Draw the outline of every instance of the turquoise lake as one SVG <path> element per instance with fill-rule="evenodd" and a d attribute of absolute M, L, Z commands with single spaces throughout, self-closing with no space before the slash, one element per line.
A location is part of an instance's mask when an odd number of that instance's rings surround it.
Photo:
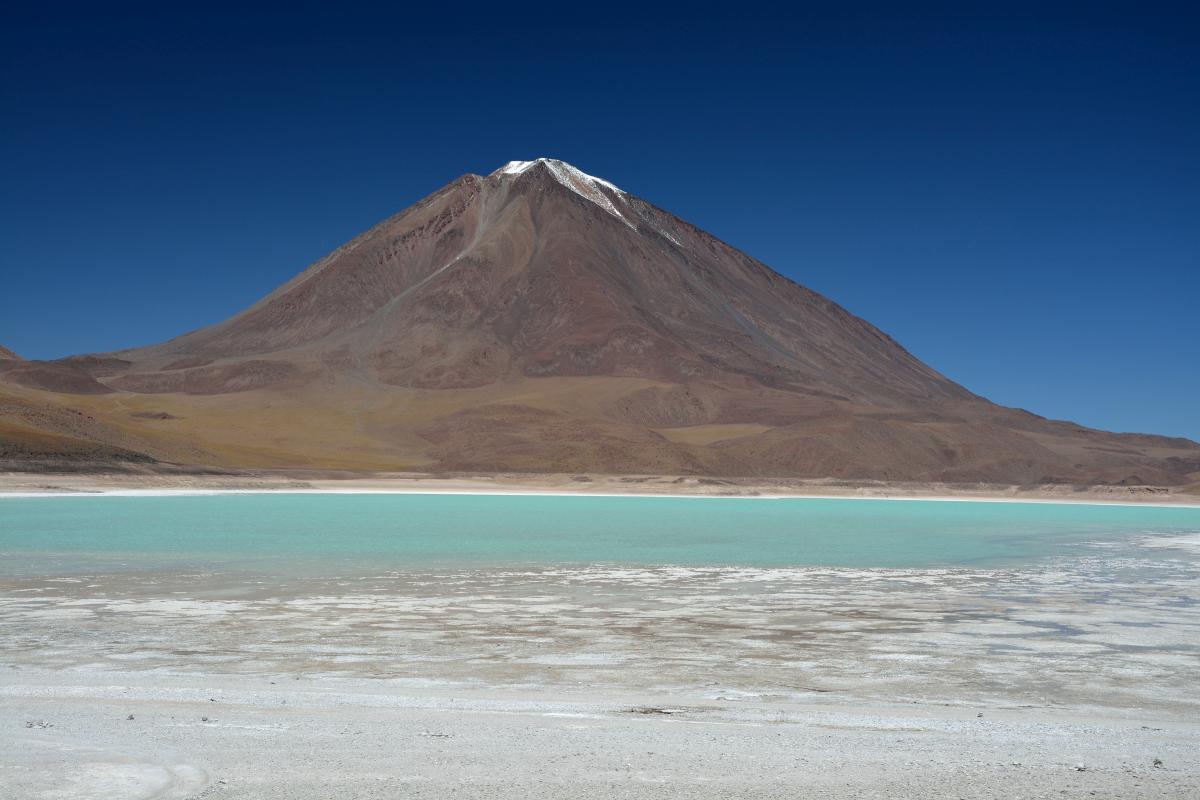
<path fill-rule="evenodd" d="M 445 495 L 323 494 L 314 493 L 127 497 L 123 496 L 0 498 L 0 575 L 21 575 L 177 569 L 316 575 L 448 567 L 530 566 L 597 564 L 778 567 L 801 566 L 902 568 L 1016 566 L 1052 558 L 1133 545 L 1149 536 L 1200 533 L 1200 508 L 1017 503 L 795 499 Z"/>

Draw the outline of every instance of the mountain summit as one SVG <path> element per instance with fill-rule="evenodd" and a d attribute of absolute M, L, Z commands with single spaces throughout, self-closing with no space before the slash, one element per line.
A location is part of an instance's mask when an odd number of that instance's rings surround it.
<path fill-rule="evenodd" d="M 213 392 L 269 385 L 320 363 L 379 385 L 431 389 L 473 388 L 515 378 L 603 376 L 767 388 L 834 400 L 930 402 L 970 398 L 969 394 L 920 363 L 882 333 L 828 301 L 671 215 L 560 160 L 513 161 L 488 176 L 467 175 L 347 244 L 237 317 L 162 345 L 116 354 L 137 366 L 109 383 L 133 391 L 175 389 L 196 392 L 202 382 Z M 235 368 L 250 356 L 273 364 Z M 218 373 L 199 360 L 225 365 Z"/>
<path fill-rule="evenodd" d="M 0 378 L 26 401 L 83 406 L 126 438 L 116 444 L 163 460 L 240 466 L 314 466 L 382 469 L 578 471 L 982 481 L 1184 483 L 1200 469 L 1200 445 L 1161 437 L 1107 434 L 993 405 L 929 368 L 868 322 L 661 209 L 561 160 L 512 161 L 486 176 L 467 174 L 347 243 L 244 311 L 223 322 L 150 347 L 52 362 L 0 362 Z"/>

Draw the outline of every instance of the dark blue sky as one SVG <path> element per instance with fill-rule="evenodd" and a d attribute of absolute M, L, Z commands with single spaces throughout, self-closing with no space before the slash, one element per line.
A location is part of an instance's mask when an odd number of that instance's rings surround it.
<path fill-rule="evenodd" d="M 994 401 L 1110 429 L 1200 436 L 1200 27 L 1185 6 L 1093 4 L 829 4 L 778 16 L 746 5 L 715 14 L 606 4 L 481 10 L 458 4 L 430 4 L 421 11 L 291 3 L 282 14 L 207 3 L 104 4 L 9 11 L 0 30 L 0 214 L 0 343 L 39 359 L 150 343 L 215 322 L 242 308 L 345 240 L 464 172 L 487 173 L 511 158 L 561 157 L 693 222 L 878 325 L 932 366 Z"/>

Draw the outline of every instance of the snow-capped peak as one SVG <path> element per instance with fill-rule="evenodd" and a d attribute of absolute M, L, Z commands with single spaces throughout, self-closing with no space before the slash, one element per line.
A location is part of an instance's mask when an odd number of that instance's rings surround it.
<path fill-rule="evenodd" d="M 491 175 L 496 176 L 518 175 L 539 164 L 546 166 L 557 182 L 599 206 L 631 227 L 637 228 L 621 214 L 608 195 L 601 191 L 601 187 L 606 188 L 620 197 L 626 195 L 621 189 L 608 181 L 592 176 L 561 160 L 545 158 L 540 158 L 530 161 L 510 161 Z"/>
<path fill-rule="evenodd" d="M 511 161 L 492 174 L 517 175 L 540 163 L 546 165 L 555 173 L 564 173 L 577 179 L 600 184 L 616 192 L 624 194 L 622 190 L 610 182 L 587 174 L 570 164 L 561 160 L 542 157 L 531 161 Z"/>

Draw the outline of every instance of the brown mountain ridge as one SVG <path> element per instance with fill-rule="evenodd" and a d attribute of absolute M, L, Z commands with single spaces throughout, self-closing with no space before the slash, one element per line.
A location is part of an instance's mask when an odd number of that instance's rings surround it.
<path fill-rule="evenodd" d="M 488 176 L 465 175 L 352 240 L 235 317 L 155 346 L 48 361 L 17 360 L 0 351 L 0 457 L 19 464 L 60 457 L 73 440 L 78 456 L 237 467 L 309 467 L 373 470 L 652 473 L 938 481 L 1188 484 L 1200 480 L 1200 445 L 1184 439 L 1101 432 L 995 405 L 938 374 L 868 322 L 661 209 L 558 160 L 510 163 Z"/>

